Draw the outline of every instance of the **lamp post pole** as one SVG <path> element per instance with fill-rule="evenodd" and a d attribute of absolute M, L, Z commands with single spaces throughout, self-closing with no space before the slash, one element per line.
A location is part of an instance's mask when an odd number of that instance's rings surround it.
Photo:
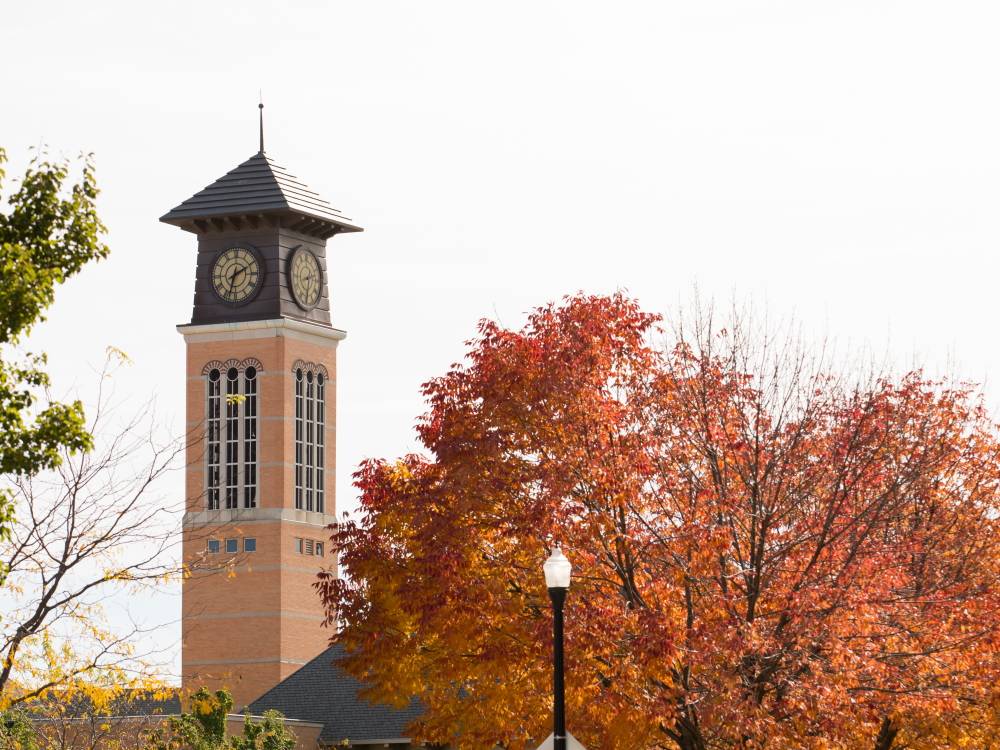
<path fill-rule="evenodd" d="M 566 750 L 565 705 L 564 680 L 563 607 L 567 590 L 566 588 L 548 588 L 553 607 L 553 633 L 554 653 L 553 676 L 553 709 L 554 731 L 554 750 Z"/>
<path fill-rule="evenodd" d="M 567 745 L 565 719 L 563 610 L 571 574 L 571 565 L 557 546 L 543 566 L 547 586 L 553 610 L 553 642 L 554 646 L 553 663 L 553 750 L 566 750 Z"/>

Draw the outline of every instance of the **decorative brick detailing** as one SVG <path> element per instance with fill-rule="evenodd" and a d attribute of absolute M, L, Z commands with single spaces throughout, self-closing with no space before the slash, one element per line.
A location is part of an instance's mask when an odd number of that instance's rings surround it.
<path fill-rule="evenodd" d="M 218 369 L 221 373 L 235 367 L 240 373 L 252 366 L 256 369 L 258 373 L 263 372 L 263 367 L 260 361 L 254 357 L 250 357 L 242 360 L 231 358 L 225 361 L 213 360 L 205 364 L 200 374 L 207 375 L 214 369 Z"/>
<path fill-rule="evenodd" d="M 326 367 L 322 364 L 318 364 L 297 359 L 293 364 L 291 369 L 293 373 L 300 369 L 307 372 L 312 372 L 322 374 L 326 380 L 330 378 Z"/>

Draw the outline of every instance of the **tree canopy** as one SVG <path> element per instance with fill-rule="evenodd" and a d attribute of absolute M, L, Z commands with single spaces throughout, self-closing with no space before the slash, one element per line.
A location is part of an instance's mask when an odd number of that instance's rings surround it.
<path fill-rule="evenodd" d="M 413 736 L 460 747 L 518 746 L 549 734 L 551 624 L 541 565 L 553 543 L 560 542 L 576 568 L 566 607 L 567 727 L 589 748 L 706 748 L 997 748 L 1000 549 L 998 431 L 972 387 L 923 375 L 839 371 L 790 337 L 773 336 L 738 318 L 722 329 L 701 315 L 670 330 L 627 297 L 578 296 L 535 310 L 519 332 L 484 320 L 463 361 L 423 387 L 429 406 L 417 429 L 426 453 L 364 463 L 354 477 L 361 494 L 358 518 L 341 524 L 334 537 L 345 576 L 324 575 L 318 586 L 349 656 L 341 665 L 371 685 L 370 697 L 399 703 L 417 695 L 428 709 Z"/>
<path fill-rule="evenodd" d="M 75 274 L 89 261 L 105 257 L 110 250 L 102 240 L 105 230 L 96 211 L 97 190 L 91 157 L 84 157 L 80 176 L 73 182 L 69 163 L 35 156 L 14 190 L 3 199 L 6 152 L 0 147 L 0 197 L 8 206 L 0 214 L 0 474 L 28 475 L 59 464 L 61 449 L 80 450 L 90 447 L 81 403 L 49 403 L 35 412 L 39 391 L 48 385 L 44 355 L 11 356 L 53 301 L 56 287 Z M 0 539 L 6 536 L 12 509 L 8 492 L 0 488 Z"/>
<path fill-rule="evenodd" d="M 266 711 L 259 721 L 245 715 L 242 735 L 228 735 L 226 731 L 227 718 L 233 706 L 232 698 L 227 690 L 219 690 L 212 693 L 202 687 L 189 698 L 189 712 L 166 719 L 164 726 L 150 733 L 149 750 L 293 750 L 296 744 L 295 735 L 285 726 L 283 716 L 278 711 Z"/>

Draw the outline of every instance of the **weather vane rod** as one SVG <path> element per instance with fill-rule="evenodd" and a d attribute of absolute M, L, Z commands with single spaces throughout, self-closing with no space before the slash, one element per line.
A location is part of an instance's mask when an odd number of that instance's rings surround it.
<path fill-rule="evenodd" d="M 264 137 L 263 114 L 263 110 L 264 106 L 262 100 L 262 92 L 260 96 L 259 111 L 259 151 L 262 155 L 264 152 Z"/>

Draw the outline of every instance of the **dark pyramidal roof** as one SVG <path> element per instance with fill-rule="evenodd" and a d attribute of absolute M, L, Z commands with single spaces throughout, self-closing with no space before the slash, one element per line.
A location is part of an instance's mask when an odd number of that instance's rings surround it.
<path fill-rule="evenodd" d="M 252 220 L 269 216 L 289 216 L 300 220 L 296 228 L 325 237 L 339 232 L 362 231 L 362 229 L 261 151 L 161 217 L 161 221 L 192 231 L 204 230 L 210 221 L 219 221 L 228 218 Z"/>
<path fill-rule="evenodd" d="M 335 664 L 345 654 L 340 646 L 332 646 L 249 705 L 250 714 L 258 715 L 269 709 L 279 710 L 288 718 L 324 724 L 318 741 L 325 745 L 337 745 L 348 739 L 353 744 L 377 741 L 394 744 L 405 744 L 409 739 L 405 728 L 423 713 L 422 705 L 414 698 L 406 708 L 398 709 L 387 705 L 369 703 L 358 695 L 366 686 L 345 672 Z"/>

